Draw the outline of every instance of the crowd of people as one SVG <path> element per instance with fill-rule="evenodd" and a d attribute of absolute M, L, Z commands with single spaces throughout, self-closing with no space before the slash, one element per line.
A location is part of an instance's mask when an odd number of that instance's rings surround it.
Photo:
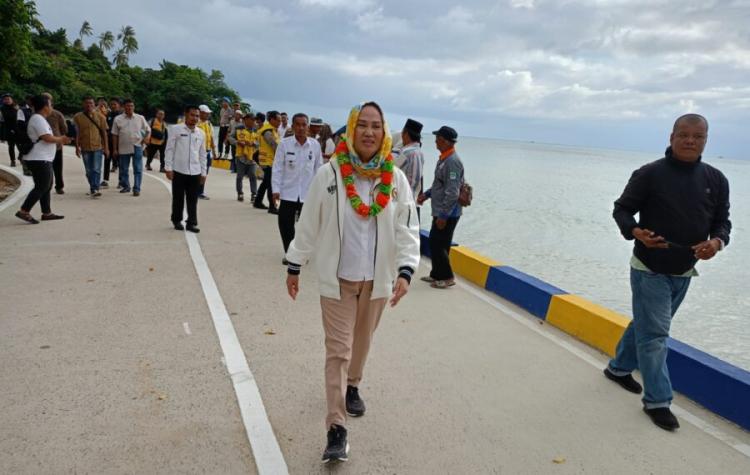
<path fill-rule="evenodd" d="M 51 188 L 63 194 L 62 146 L 74 142 L 77 155 L 82 158 L 92 199 L 108 186 L 109 172 L 119 169 L 119 192 L 140 195 L 145 145 L 148 171 L 158 152 L 161 170 L 173 184 L 171 222 L 175 229 L 198 233 L 197 205 L 200 198 L 207 199 L 205 185 L 213 159 L 231 160 L 238 202 L 244 201 L 244 181 L 249 181 L 251 205 L 277 216 L 288 295 L 295 300 L 300 289 L 299 273 L 314 257 L 319 285 L 325 340 L 326 420 L 327 442 L 322 461 L 347 460 L 349 451 L 346 416 L 359 417 L 366 412 L 359 388 L 373 335 L 388 301 L 393 307 L 407 294 L 420 260 L 420 205 L 431 199 L 430 249 L 433 269 L 421 279 L 437 289 L 448 289 L 456 284 L 449 257 L 453 235 L 465 207 L 471 204 L 472 190 L 465 179 L 463 163 L 456 150 L 458 132 L 446 125 L 433 132 L 439 155 L 431 188 L 423 189 L 422 123 L 409 118 L 400 131 L 401 146 L 395 146 L 382 108 L 373 101 L 352 108 L 345 126 L 335 133 L 320 119 L 298 112 L 290 118 L 283 112 L 252 113 L 224 100 L 220 112 L 218 141 L 214 137 L 209 106 L 186 105 L 181 122 L 167 128 L 162 110 L 150 121 L 136 113 L 133 101 L 83 99 L 81 111 L 69 123 L 53 108 L 50 94 L 29 97 L 24 107 L 15 107 L 9 95 L 3 95 L 2 138 L 8 142 L 12 167 L 16 163 L 15 147 L 35 184 L 16 216 L 36 225 L 31 209 L 39 202 L 42 210 L 41 221 L 64 219 L 51 211 Z M 630 264 L 634 315 L 603 374 L 633 394 L 644 392 L 643 409 L 657 426 L 673 431 L 680 425 L 670 410 L 672 391 L 666 360 L 670 322 L 684 298 L 698 261 L 711 259 L 730 242 L 728 181 L 720 171 L 700 160 L 708 137 L 708 121 L 700 115 L 686 114 L 675 121 L 665 157 L 635 171 L 612 213 L 624 238 L 636 241 Z M 640 368 L 644 385 L 637 382 L 630 373 Z M 21 124 L 18 133 L 11 133 L 9 124 Z"/>

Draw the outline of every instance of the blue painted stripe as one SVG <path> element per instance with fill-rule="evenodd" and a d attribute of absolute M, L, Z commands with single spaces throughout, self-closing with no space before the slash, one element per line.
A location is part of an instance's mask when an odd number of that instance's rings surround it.
<path fill-rule="evenodd" d="M 750 428 L 750 372 L 744 370 L 684 343 L 670 338 L 668 342 L 669 350 L 667 360 L 672 385 L 674 389 L 719 415 L 734 422 L 749 431 Z"/>
<path fill-rule="evenodd" d="M 490 268 L 485 288 L 523 308 L 540 319 L 546 319 L 547 312 L 553 295 L 567 294 L 567 292 L 509 266 L 496 266 Z"/>

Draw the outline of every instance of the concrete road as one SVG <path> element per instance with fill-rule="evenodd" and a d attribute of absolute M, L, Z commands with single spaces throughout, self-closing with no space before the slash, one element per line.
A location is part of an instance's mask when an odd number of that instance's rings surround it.
<path fill-rule="evenodd" d="M 750 458 L 685 420 L 677 433 L 667 433 L 653 426 L 641 411 L 638 397 L 625 392 L 600 375 L 606 358 L 495 297 L 480 299 L 469 285 L 437 292 L 417 281 L 399 307 L 385 311 L 361 388 L 368 414 L 349 422 L 351 462 L 331 469 L 318 463 L 325 442 L 322 331 L 316 282 L 311 269 L 304 269 L 297 303 L 286 297 L 281 245 L 274 216 L 235 200 L 234 175 L 213 168 L 206 189 L 212 200 L 199 202 L 200 245 L 260 390 L 270 422 L 290 473 L 530 473 L 750 473 Z M 53 210 L 67 219 L 30 226 L 13 217 L 18 203 L 0 214 L 0 473 L 254 473 L 257 469 L 219 342 L 183 233 L 170 229 L 168 188 L 154 178 L 144 177 L 142 196 L 122 195 L 112 188 L 96 201 L 88 198 L 81 164 L 68 149 L 65 161 L 66 195 L 53 195 Z M 720 431 L 732 443 L 750 445 L 750 435 L 678 397 L 677 403 Z M 0 162 L 9 163 L 3 149 Z"/>

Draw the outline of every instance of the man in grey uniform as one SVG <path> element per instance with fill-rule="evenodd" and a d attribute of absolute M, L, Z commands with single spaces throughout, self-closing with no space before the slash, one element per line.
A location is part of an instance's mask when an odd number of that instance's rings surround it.
<path fill-rule="evenodd" d="M 445 289 L 456 284 L 449 260 L 449 253 L 455 229 L 462 213 L 462 208 L 458 201 L 461 187 L 464 181 L 464 167 L 454 147 L 458 137 L 457 133 L 452 127 L 442 126 L 439 130 L 432 132 L 436 137 L 436 147 L 441 153 L 435 170 L 433 184 L 431 188 L 420 195 L 417 201 L 420 205 L 428 199 L 432 199 L 432 215 L 433 219 L 429 239 L 432 264 L 432 270 L 429 276 L 422 277 L 423 281 L 429 282 L 433 288 Z"/>

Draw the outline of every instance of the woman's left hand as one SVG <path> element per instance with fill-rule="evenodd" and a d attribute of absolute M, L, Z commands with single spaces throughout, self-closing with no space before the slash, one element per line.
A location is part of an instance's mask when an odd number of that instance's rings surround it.
<path fill-rule="evenodd" d="M 395 307 L 399 302 L 402 297 L 406 295 L 409 289 L 409 283 L 404 277 L 399 277 L 396 282 L 394 286 L 393 293 L 390 303 L 391 307 Z"/>

